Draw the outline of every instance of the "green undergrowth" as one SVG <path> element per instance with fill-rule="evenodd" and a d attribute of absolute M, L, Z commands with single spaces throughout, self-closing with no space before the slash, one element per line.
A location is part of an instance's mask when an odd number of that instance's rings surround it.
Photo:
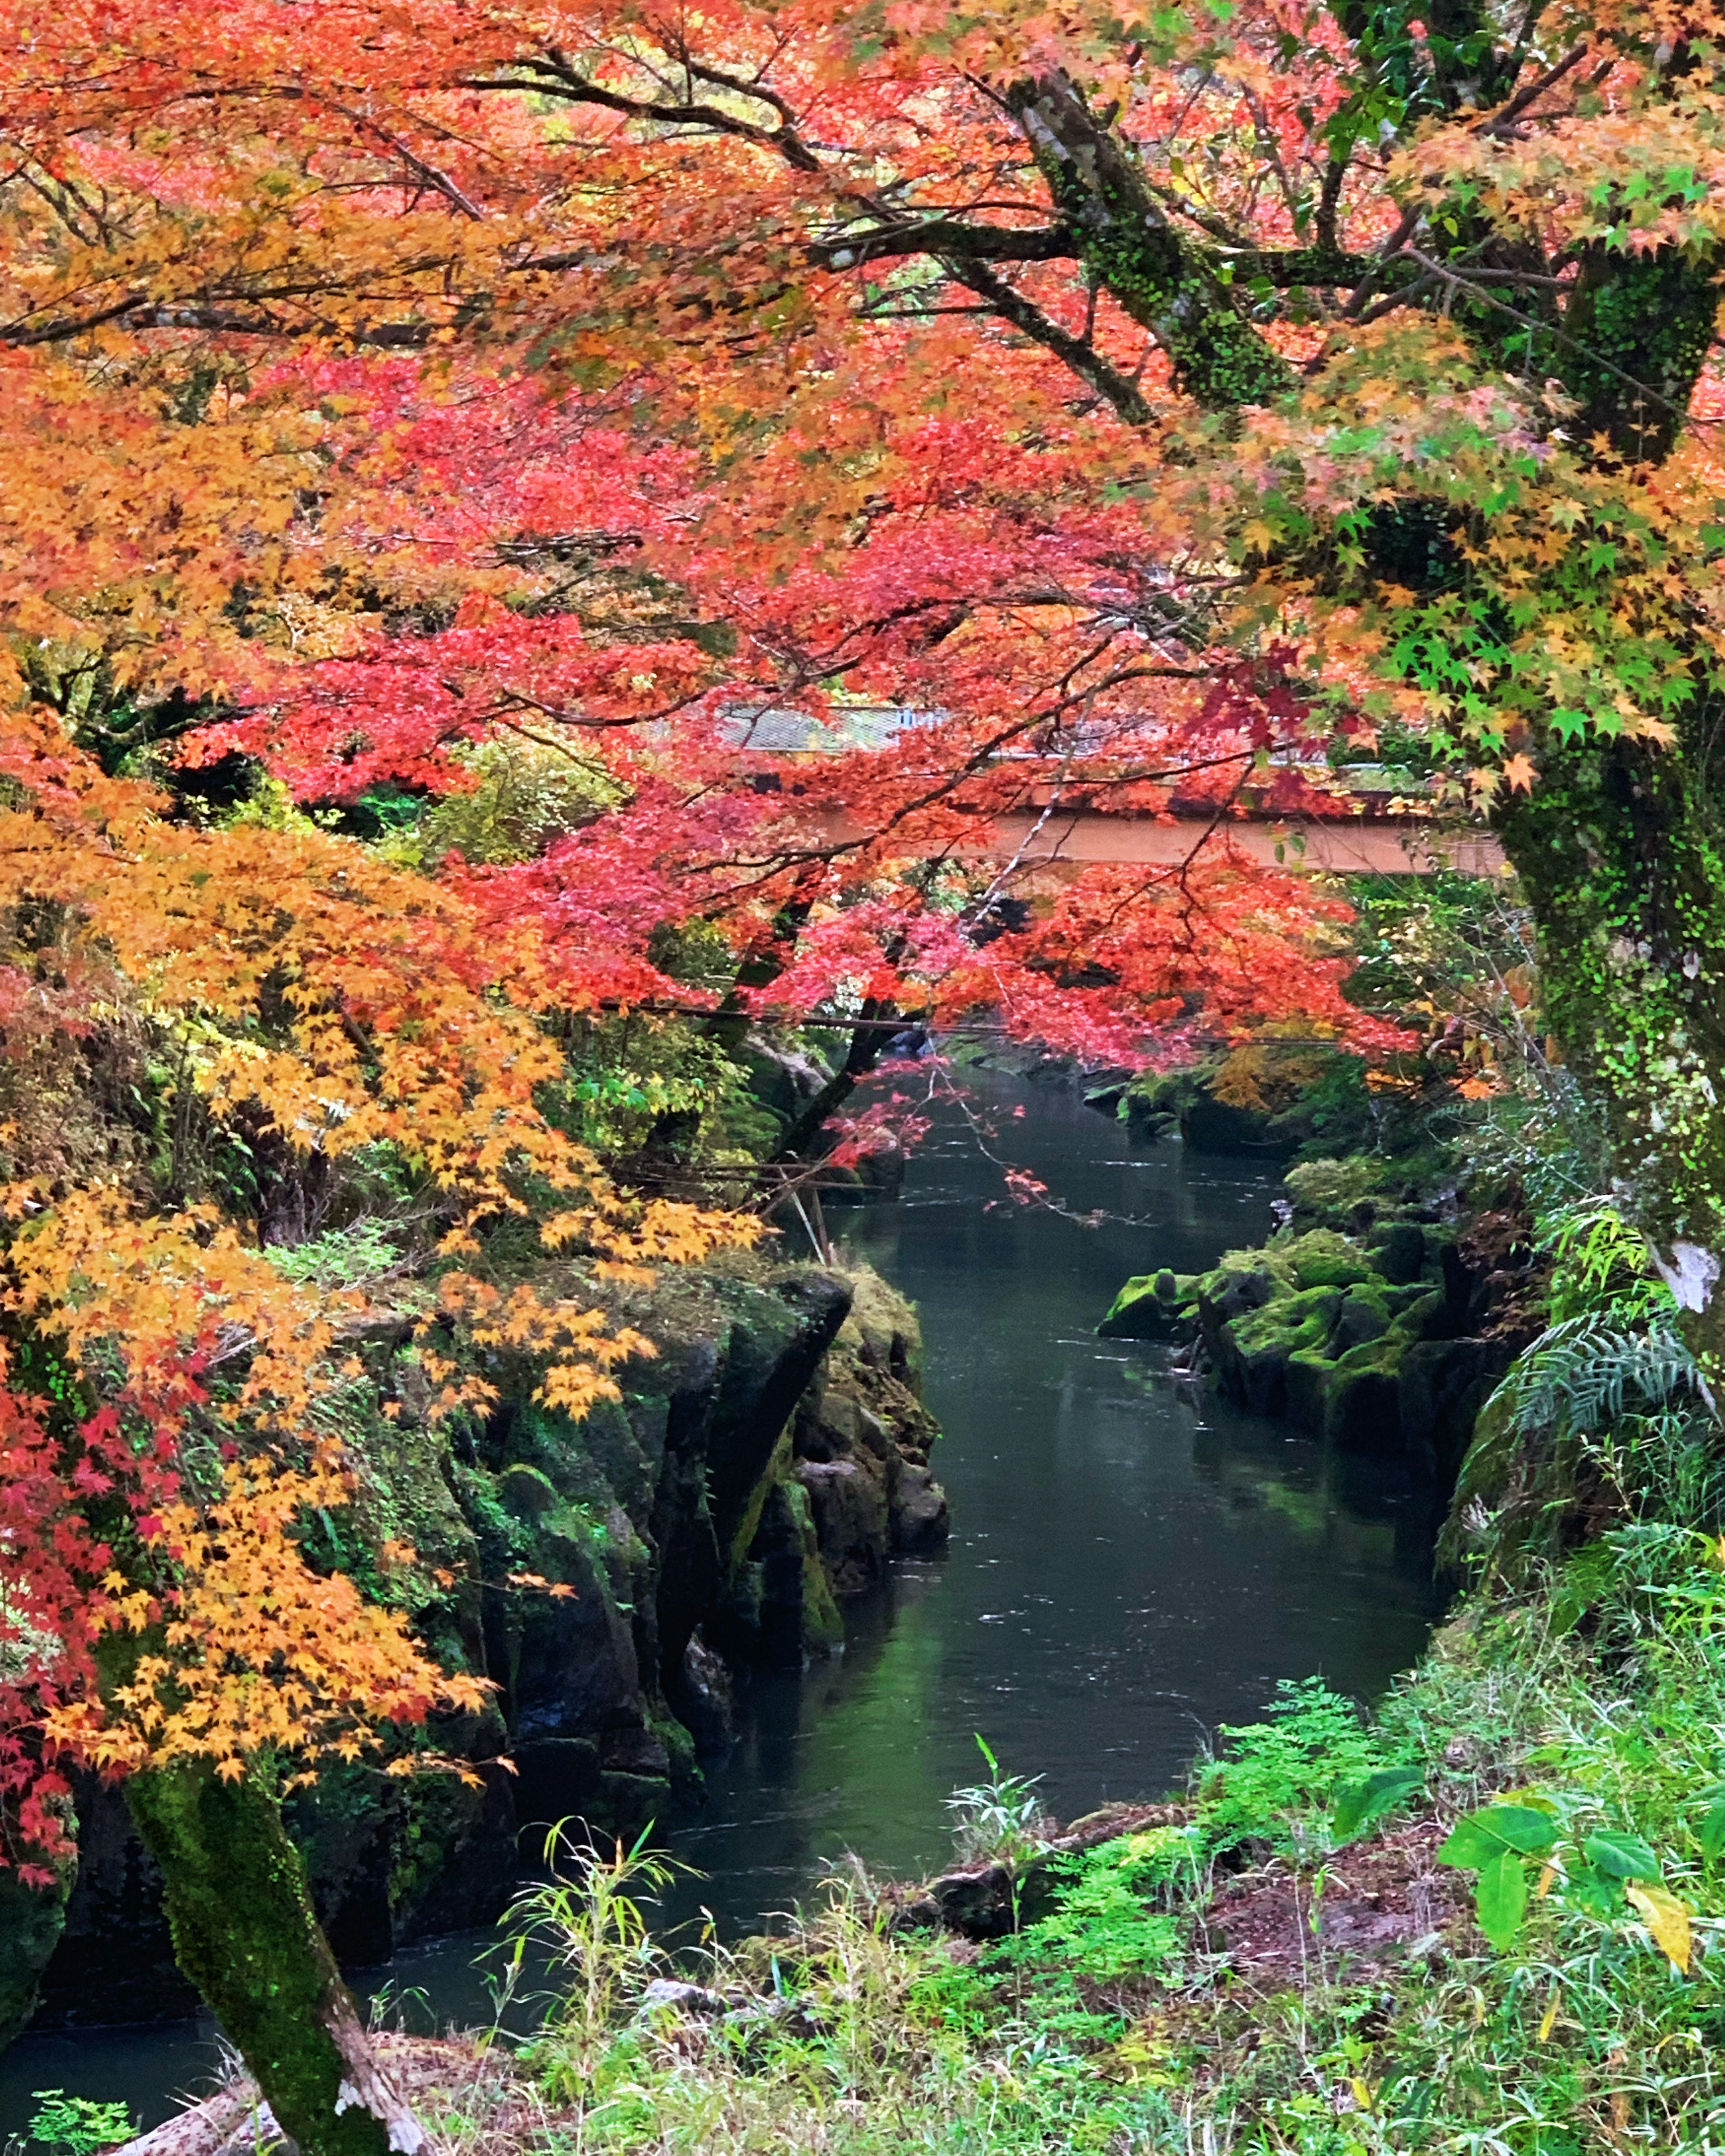
<path fill-rule="evenodd" d="M 1094 1848 L 1027 1849 L 1017 1806 L 1003 1855 L 1024 1887 L 1025 1922 L 1014 1936 L 978 1944 L 925 1925 L 906 1894 L 843 1870 L 818 1905 L 767 1939 L 670 1953 L 645 1922 L 646 1853 L 574 1863 L 562 1887 L 533 1890 L 516 1914 L 561 1969 L 549 2020 L 518 2055 L 502 2110 L 444 2122 L 456 2147 L 536 2149 L 870 2156 L 888 2151 L 1298 2152 L 1303 2156 L 1430 2151 L 1440 2156 L 1577 2156 L 1596 2148 L 1725 2151 L 1725 1550 L 1691 1529 L 1630 1523 L 1511 1596 L 1467 1604 L 1372 1719 L 1317 1681 L 1284 1687 L 1262 1722 L 1224 1731 L 1183 1797 Z"/>

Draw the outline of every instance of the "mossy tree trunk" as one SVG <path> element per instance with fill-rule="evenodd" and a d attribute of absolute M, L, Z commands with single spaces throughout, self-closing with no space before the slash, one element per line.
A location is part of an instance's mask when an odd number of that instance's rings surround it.
<path fill-rule="evenodd" d="M 1529 898 L 1538 931 L 1545 1008 L 1568 1059 L 1602 1103 L 1612 1142 L 1612 1168 L 1681 1307 L 1683 1331 L 1710 1378 L 1725 1374 L 1725 819 L 1718 784 L 1725 709 L 1712 655 L 1699 637 L 1683 659 L 1692 685 L 1666 747 L 1593 733 L 1585 742 L 1541 742 L 1539 780 L 1530 794 L 1501 803 L 1494 820 Z M 1589 249 L 1565 319 L 1566 346 L 1554 349 L 1557 370 L 1579 404 L 1575 429 L 1625 464 L 1657 463 L 1671 451 L 1711 342 L 1718 305 L 1717 259 L 1662 248 L 1642 255 Z"/>
<path fill-rule="evenodd" d="M 1725 710 L 1698 699 L 1674 752 L 1615 742 L 1549 757 L 1533 793 L 1499 811 L 1497 827 L 1527 894 L 1539 932 L 1545 1009 L 1568 1060 L 1604 1105 L 1612 1142 L 1613 1165 L 1684 1309 L 1690 1342 L 1714 1371 L 1725 1367 L 1725 1298 L 1717 1291 L 1725 1264 L 1725 833 L 1709 778 L 1712 735 Z"/>
<path fill-rule="evenodd" d="M 315 1916 L 299 1855 L 286 1835 L 277 1801 L 252 1778 L 224 1783 L 206 1762 L 137 1774 L 126 1785 L 133 1818 L 164 1876 L 166 1904 L 177 1959 L 236 2046 L 280 2126 L 305 2156 L 413 2156 L 430 2147 L 428 2137 L 384 2075 Z"/>

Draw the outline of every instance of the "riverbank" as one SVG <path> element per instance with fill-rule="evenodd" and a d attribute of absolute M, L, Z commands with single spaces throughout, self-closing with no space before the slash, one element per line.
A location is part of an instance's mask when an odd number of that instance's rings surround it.
<path fill-rule="evenodd" d="M 1725 1667 L 1689 1596 L 1720 1597 L 1718 1564 L 1668 1552 L 1664 1620 L 1649 1623 L 1646 1543 L 1619 1544 L 1583 1593 L 1574 1578 L 1460 1614 L 1369 1722 L 1318 1685 L 1289 1689 L 1266 1720 L 1233 1732 L 1178 1796 L 1082 1850 L 1050 1856 L 1021 1785 L 976 1790 L 958 1816 L 979 1878 L 994 1866 L 1014 1880 L 1020 1929 L 983 1941 L 932 1922 L 926 1894 L 843 1873 L 818 1909 L 785 1932 L 675 1969 L 630 1934 L 628 1906 L 652 1880 L 598 1866 L 524 1912 L 566 1968 L 562 1999 L 538 2040 L 516 2049 L 470 2037 L 444 2049 L 431 2110 L 451 2151 L 783 2152 L 785 2156 L 1074 2149 L 1386 2156 L 1389 2151 L 1568 2156 L 1598 2148 L 1709 2152 L 1724 2133 L 1725 1872 L 1718 1856 L 1716 1732 L 1725 1716 Z M 1523 1892 L 1481 1891 L 1481 1851 L 1497 1833 Z M 173 2142 L 171 2156 L 212 2156 L 214 2133 Z"/>

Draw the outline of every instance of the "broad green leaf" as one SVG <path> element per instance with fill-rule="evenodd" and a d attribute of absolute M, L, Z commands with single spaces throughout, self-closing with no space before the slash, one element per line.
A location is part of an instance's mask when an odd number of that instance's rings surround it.
<path fill-rule="evenodd" d="M 1541 1855 L 1553 1848 L 1560 1836 L 1558 1822 L 1550 1813 L 1529 1805 L 1501 1803 L 1487 1806 L 1483 1812 L 1471 1815 L 1504 1845 L 1527 1855 Z"/>
<path fill-rule="evenodd" d="M 1439 1861 L 1466 1869 L 1479 1869 L 1507 1849 L 1530 1855 L 1543 1855 L 1554 1845 L 1559 1835 L 1557 1824 L 1550 1815 L 1529 1806 L 1497 1803 L 1459 1820 L 1438 1854 Z"/>
<path fill-rule="evenodd" d="M 1523 1920 L 1528 1897 L 1527 1867 L 1524 1859 L 1512 1849 L 1503 1848 L 1480 1869 L 1476 1888 L 1476 1903 L 1479 1925 L 1491 1944 L 1502 1953 L 1511 1947 Z"/>
<path fill-rule="evenodd" d="M 1496 1838 L 1486 1834 L 1472 1816 L 1458 1820 L 1437 1853 L 1437 1861 L 1464 1869 L 1477 1869 L 1501 1852 L 1502 1845 Z"/>
<path fill-rule="evenodd" d="M 1699 1831 L 1699 1841 L 1703 1856 L 1711 1861 L 1725 1850 L 1725 1796 L 1721 1796 L 1713 1802 Z"/>
<path fill-rule="evenodd" d="M 1611 1877 L 1645 1880 L 1659 1878 L 1661 1865 L 1654 1851 L 1645 1840 L 1629 1834 L 1603 1830 L 1588 1835 L 1583 1845 L 1583 1853 L 1597 1871 Z"/>

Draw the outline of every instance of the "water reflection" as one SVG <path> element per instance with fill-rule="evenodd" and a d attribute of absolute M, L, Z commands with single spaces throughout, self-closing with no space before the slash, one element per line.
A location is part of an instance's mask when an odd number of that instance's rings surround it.
<path fill-rule="evenodd" d="M 1265 1167 L 1193 1157 L 1173 1143 L 1137 1152 L 1077 1098 L 1051 1088 L 984 1077 L 974 1087 L 995 1115 L 999 1146 L 1082 1213 L 1094 1209 L 1148 1222 L 1095 1226 L 1004 1202 L 999 1170 L 980 1155 L 964 1119 L 947 1109 L 912 1167 L 901 1202 L 853 1216 L 845 1238 L 918 1303 L 928 1353 L 927 1397 L 946 1433 L 935 1462 L 952 1496 L 955 1537 L 941 1564 L 903 1568 L 886 1595 L 855 1615 L 846 1656 L 809 1674 L 757 1683 L 739 1749 L 712 1777 L 710 1806 L 678 1841 L 711 1875 L 705 1898 L 721 1916 L 744 1922 L 793 1897 L 822 1862 L 850 1848 L 878 1867 L 909 1871 L 939 1860 L 946 1847 L 944 1798 L 978 1774 L 978 1732 L 1012 1770 L 1041 1774 L 1050 1808 L 1070 1817 L 1110 1797 L 1154 1794 L 1176 1780 L 1209 1730 L 1260 1711 L 1278 1679 L 1321 1673 L 1341 1690 L 1370 1697 L 1418 1653 L 1439 1603 L 1430 1579 L 1431 1495 L 1386 1464 L 1342 1455 L 1170 1384 L 1165 1351 L 1096 1341 L 1093 1328 L 1123 1277 L 1161 1264 L 1192 1270 L 1268 1231 L 1276 1176 Z"/>

